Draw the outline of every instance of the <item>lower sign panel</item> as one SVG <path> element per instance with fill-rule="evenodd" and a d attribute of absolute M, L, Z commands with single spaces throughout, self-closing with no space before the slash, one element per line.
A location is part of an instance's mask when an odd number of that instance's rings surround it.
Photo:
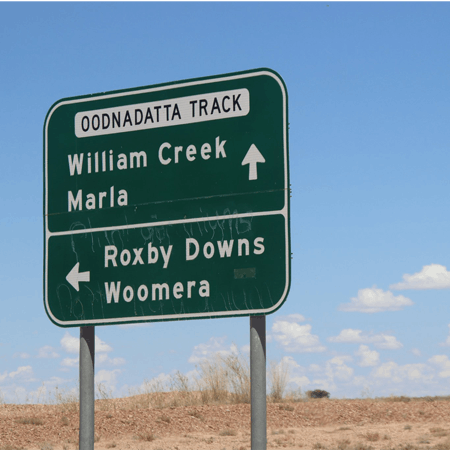
<path fill-rule="evenodd" d="M 221 317 L 271 313 L 280 307 L 287 296 L 290 280 L 290 261 L 287 218 L 281 214 L 243 217 L 121 229 L 112 231 L 86 231 L 73 229 L 72 233 L 49 236 L 46 248 L 47 258 L 60 263 L 46 268 L 45 303 L 47 314 L 54 323 L 62 327 Z"/>

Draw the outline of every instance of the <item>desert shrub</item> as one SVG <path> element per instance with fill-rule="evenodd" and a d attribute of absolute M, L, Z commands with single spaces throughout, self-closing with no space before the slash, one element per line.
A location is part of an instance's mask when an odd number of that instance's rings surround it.
<path fill-rule="evenodd" d="M 205 419 L 203 415 L 199 412 L 194 410 L 190 411 L 188 411 L 188 413 L 189 415 L 198 419 L 202 421 L 206 420 Z"/>
<path fill-rule="evenodd" d="M 169 423 L 171 422 L 171 418 L 169 416 L 164 415 L 160 416 L 157 420 L 157 422 L 162 422 Z"/>
<path fill-rule="evenodd" d="M 96 391 L 95 393 L 97 398 L 100 399 L 105 400 L 114 398 L 113 397 L 112 390 L 109 388 L 103 383 L 97 383 L 95 387 L 96 387 Z"/>
<path fill-rule="evenodd" d="M 150 380 L 145 379 L 141 386 L 137 388 L 133 388 L 129 389 L 129 395 L 132 397 L 130 406 L 134 409 L 145 409 L 151 406 L 154 408 L 160 409 L 166 407 L 166 403 L 167 395 L 166 396 L 167 389 L 166 384 L 158 378 L 155 378 Z"/>
<path fill-rule="evenodd" d="M 283 359 L 278 365 L 273 360 L 270 364 L 269 374 L 270 386 L 271 384 L 270 396 L 271 400 L 275 402 L 279 402 L 283 400 L 284 392 L 286 388 L 288 382 L 289 376 L 289 368 Z"/>
<path fill-rule="evenodd" d="M 221 436 L 237 436 L 237 431 L 233 429 L 226 429 L 219 432 L 220 437 Z"/>
<path fill-rule="evenodd" d="M 228 373 L 226 369 L 223 365 L 220 357 L 217 355 L 210 360 L 202 360 L 197 367 L 199 374 L 197 381 L 198 387 L 201 393 L 201 398 L 203 403 L 206 404 L 211 402 L 222 403 L 226 402 L 228 395 Z"/>
<path fill-rule="evenodd" d="M 280 406 L 279 404 L 279 409 L 282 410 L 288 411 L 290 412 L 294 411 L 295 408 L 293 406 L 286 404 L 281 404 Z"/>
<path fill-rule="evenodd" d="M 404 396 L 391 396 L 390 399 L 390 401 L 397 402 L 410 402 L 411 400 L 411 398 Z"/>
<path fill-rule="evenodd" d="M 302 402 L 307 400 L 306 395 L 303 395 L 303 394 L 300 387 L 294 390 L 290 390 L 284 394 L 283 400 L 289 402 Z"/>
<path fill-rule="evenodd" d="M 315 399 L 325 398 L 329 398 L 330 397 L 330 393 L 324 390 L 321 390 L 317 389 L 313 391 L 307 391 L 306 393 L 307 397 Z"/>
<path fill-rule="evenodd" d="M 8 444 L 4 446 L 2 446 L 1 445 L 0 450 L 24 450 L 24 448 L 22 447 L 16 447 L 9 444 Z"/>
<path fill-rule="evenodd" d="M 240 354 L 232 354 L 225 357 L 221 357 L 222 362 L 227 370 L 233 401 L 237 403 L 250 403 L 251 399 L 250 367 L 248 361 Z"/>
<path fill-rule="evenodd" d="M 150 442 L 156 439 L 156 437 L 153 433 L 149 432 L 145 432 L 143 433 L 142 433 L 137 436 L 139 440 L 146 441 L 146 442 Z"/>
<path fill-rule="evenodd" d="M 250 369 L 248 360 L 239 353 L 224 356 L 217 354 L 210 359 L 201 361 L 197 367 L 198 375 L 196 382 L 201 395 L 201 399 L 204 404 L 213 403 L 226 403 L 230 401 L 237 403 L 250 403 L 251 394 L 250 383 Z"/>
<path fill-rule="evenodd" d="M 50 443 L 44 442 L 46 443 L 41 444 L 40 449 L 41 450 L 53 450 L 53 445 Z"/>
<path fill-rule="evenodd" d="M 28 418 L 20 418 L 15 420 L 16 423 L 24 424 L 39 425 L 43 425 L 43 423 L 44 423 L 42 419 L 34 417 L 30 417 Z"/>
<path fill-rule="evenodd" d="M 375 442 L 379 440 L 380 440 L 380 436 L 378 432 L 367 432 L 365 436 L 368 441 Z"/>
<path fill-rule="evenodd" d="M 189 406 L 195 404 L 197 399 L 190 382 L 187 376 L 183 374 L 178 370 L 174 375 L 171 376 L 170 383 L 170 390 L 174 395 L 172 398 L 172 406 L 177 406 L 180 404 L 183 406 Z"/>

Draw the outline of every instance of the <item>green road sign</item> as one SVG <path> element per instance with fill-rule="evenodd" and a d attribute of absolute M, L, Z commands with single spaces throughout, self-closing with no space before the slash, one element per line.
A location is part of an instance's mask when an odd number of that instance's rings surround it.
<path fill-rule="evenodd" d="M 48 112 L 44 128 L 44 214 L 45 228 L 44 303 L 50 319 L 59 326 L 79 326 L 263 314 L 275 311 L 285 301 L 290 283 L 289 194 L 287 116 L 287 92 L 281 77 L 270 69 L 252 71 L 60 100 Z"/>

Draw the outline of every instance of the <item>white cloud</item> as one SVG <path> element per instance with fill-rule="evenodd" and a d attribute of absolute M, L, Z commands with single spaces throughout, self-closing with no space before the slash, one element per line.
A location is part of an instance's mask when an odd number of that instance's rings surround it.
<path fill-rule="evenodd" d="M 344 356 L 337 356 L 325 362 L 325 366 L 310 365 L 308 371 L 316 374 L 321 378 L 314 378 L 310 384 L 312 389 L 318 388 L 326 390 L 331 393 L 337 390 L 339 385 L 352 383 L 354 376 L 354 369 L 346 363 L 352 361 L 352 357 L 346 355 Z"/>
<path fill-rule="evenodd" d="M 113 370 L 102 370 L 98 371 L 95 375 L 95 385 L 102 384 L 104 388 L 108 391 L 114 392 L 117 384 L 117 376 L 121 373 L 121 369 L 115 369 Z"/>
<path fill-rule="evenodd" d="M 77 367 L 79 363 L 79 359 L 78 357 L 76 358 L 64 358 L 61 363 L 62 368 L 63 367 L 70 368 Z"/>
<path fill-rule="evenodd" d="M 377 334 L 369 334 L 365 333 L 361 330 L 355 329 L 343 329 L 338 336 L 328 338 L 328 342 L 339 343 L 371 343 L 375 345 L 375 347 L 383 349 L 398 349 L 403 347 L 403 344 L 398 341 L 395 336 L 389 335 L 383 333 Z"/>
<path fill-rule="evenodd" d="M 320 344 L 319 337 L 316 335 L 311 334 L 311 325 L 299 325 L 298 323 L 282 320 L 276 320 L 272 327 L 273 339 L 282 346 L 285 351 L 302 353 L 307 352 L 321 352 L 326 350 L 326 348 Z"/>
<path fill-rule="evenodd" d="M 74 337 L 67 331 L 63 337 L 60 342 L 63 349 L 65 351 L 68 353 L 79 353 L 80 340 L 76 337 Z M 113 350 L 110 346 L 103 341 L 96 335 L 95 338 L 95 352 L 98 353 L 105 352 L 109 352 Z"/>
<path fill-rule="evenodd" d="M 63 337 L 60 342 L 61 345 L 64 351 L 68 353 L 79 353 L 79 338 L 73 337 L 67 330 L 65 334 Z"/>
<path fill-rule="evenodd" d="M 222 355 L 237 354 L 238 352 L 235 344 L 228 345 L 224 344 L 227 338 L 228 337 L 224 336 L 219 338 L 215 337 L 210 338 L 207 343 L 202 343 L 194 347 L 193 353 L 188 360 L 189 363 L 196 364 L 202 361 L 211 357 L 216 354 Z"/>
<path fill-rule="evenodd" d="M 374 370 L 373 375 L 374 378 L 379 378 L 386 379 L 397 384 L 407 381 L 418 381 L 428 383 L 433 379 L 432 369 L 424 364 L 408 364 L 401 366 L 394 362 L 390 362 L 382 364 Z"/>
<path fill-rule="evenodd" d="M 16 371 L 13 371 L 9 373 L 5 371 L 0 377 L 0 382 L 13 380 L 19 382 L 29 382 L 36 381 L 34 378 L 34 373 L 32 367 L 28 365 L 29 366 L 22 366 L 18 367 Z"/>
<path fill-rule="evenodd" d="M 428 361 L 434 365 L 439 366 L 437 367 L 441 370 L 438 374 L 438 376 L 442 378 L 446 378 L 450 377 L 450 361 L 447 355 L 436 355 L 431 358 Z"/>
<path fill-rule="evenodd" d="M 380 356 L 378 352 L 374 350 L 370 350 L 368 346 L 364 345 L 360 345 L 359 349 L 355 353 L 355 355 L 361 357 L 360 361 L 358 365 L 362 367 L 366 367 L 375 366 L 379 364 Z"/>
<path fill-rule="evenodd" d="M 420 357 L 422 354 L 420 350 L 416 348 L 415 348 L 410 351 L 416 356 Z"/>
<path fill-rule="evenodd" d="M 25 352 L 18 352 L 13 355 L 13 358 L 17 358 L 26 359 L 30 358 L 30 354 L 29 354 Z"/>
<path fill-rule="evenodd" d="M 395 336 L 381 334 L 380 337 L 380 341 L 378 342 L 374 342 L 374 346 L 381 349 L 386 349 L 393 350 L 398 349 L 403 347 L 403 344 L 397 340 Z"/>
<path fill-rule="evenodd" d="M 15 372 L 11 372 L 9 375 L 10 378 L 23 377 L 28 377 L 32 375 L 33 373 L 32 367 L 30 366 L 21 366 Z"/>
<path fill-rule="evenodd" d="M 171 374 L 161 373 L 157 376 L 153 377 L 149 380 L 148 379 L 144 380 L 142 384 L 138 386 L 126 386 L 128 389 L 128 393 L 132 395 L 137 395 L 145 393 L 153 392 L 158 391 L 166 391 L 170 389 L 170 387 L 172 378 Z M 194 370 L 187 373 L 186 376 L 190 379 L 198 374 L 197 370 Z"/>
<path fill-rule="evenodd" d="M 48 345 L 44 346 L 39 349 L 37 357 L 40 358 L 57 358 L 60 356 L 54 349 L 54 348 Z"/>
<path fill-rule="evenodd" d="M 98 353 L 105 352 L 109 352 L 113 350 L 112 347 L 111 347 L 103 341 L 97 336 L 95 336 L 95 352 Z"/>
<path fill-rule="evenodd" d="M 116 366 L 125 364 L 125 359 L 118 357 L 114 358 L 111 358 L 105 353 L 97 355 L 96 354 L 96 358 L 95 363 L 101 365 L 111 365 Z"/>
<path fill-rule="evenodd" d="M 447 338 L 445 342 L 438 344 L 441 346 L 450 346 L 450 324 L 448 325 L 449 329 L 449 336 L 448 334 Z"/>
<path fill-rule="evenodd" d="M 403 282 L 391 285 L 389 289 L 400 290 L 413 289 L 417 290 L 432 289 L 446 289 L 450 288 L 450 272 L 445 268 L 447 267 L 437 264 L 431 264 L 423 267 L 421 271 L 412 275 L 408 274 L 403 275 Z"/>
<path fill-rule="evenodd" d="M 362 337 L 362 330 L 354 329 L 343 329 L 338 336 L 333 337 L 329 337 L 327 340 L 334 343 L 357 343 L 366 342 L 366 337 Z"/>
<path fill-rule="evenodd" d="M 306 374 L 307 369 L 299 365 L 292 356 L 284 356 L 281 360 L 279 364 L 276 365 L 280 370 L 287 369 L 288 373 L 288 384 L 290 388 L 295 389 L 301 388 L 303 392 L 311 382 L 310 381 Z"/>
<path fill-rule="evenodd" d="M 284 316 L 278 316 L 276 317 L 276 321 L 280 321 L 293 322 L 297 323 L 306 321 L 306 318 L 302 315 L 297 313 L 293 313 L 295 314 L 292 314 Z"/>
<path fill-rule="evenodd" d="M 326 363 L 326 372 L 331 379 L 337 378 L 340 381 L 348 381 L 353 377 L 354 369 L 345 364 L 347 361 L 351 361 L 353 359 L 349 356 L 339 356 L 333 358 Z"/>
<path fill-rule="evenodd" d="M 250 353 L 250 345 L 245 345 L 241 347 L 241 353 L 249 355 Z"/>
<path fill-rule="evenodd" d="M 311 382 L 308 377 L 303 375 L 304 376 L 292 376 L 289 378 L 289 382 L 291 385 L 291 383 L 295 385 L 299 388 L 305 389 L 305 387 L 311 384 Z"/>
<path fill-rule="evenodd" d="M 351 303 L 341 304 L 338 309 L 342 311 L 351 312 L 373 313 L 387 311 L 397 311 L 406 306 L 410 306 L 414 303 L 410 299 L 401 295 L 395 296 L 389 291 L 384 291 L 375 287 L 358 290 L 358 297 L 351 298 Z"/>

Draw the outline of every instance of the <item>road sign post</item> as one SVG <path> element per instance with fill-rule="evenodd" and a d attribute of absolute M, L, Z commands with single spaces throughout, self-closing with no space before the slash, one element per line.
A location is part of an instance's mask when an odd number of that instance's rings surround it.
<path fill-rule="evenodd" d="M 95 422 L 94 418 L 95 410 L 95 391 L 94 378 L 95 356 L 95 326 L 89 326 L 87 327 L 80 327 L 80 359 L 79 366 L 80 388 L 79 399 L 80 407 L 79 450 L 93 450 L 94 446 L 95 430 L 94 426 Z"/>
<path fill-rule="evenodd" d="M 251 382 L 251 450 L 266 450 L 267 446 L 267 423 L 266 380 L 266 316 L 250 316 L 250 360 Z"/>
<path fill-rule="evenodd" d="M 267 68 L 251 71 L 60 100 L 48 112 L 44 127 L 44 304 L 49 318 L 61 327 L 80 326 L 80 449 L 92 450 L 94 438 L 94 391 L 95 325 L 250 315 L 252 426 L 252 450 L 266 449 L 265 315 L 278 309 L 286 299 L 290 284 L 289 196 L 287 92 L 281 77 Z"/>
<path fill-rule="evenodd" d="M 289 204 L 287 93 L 281 77 L 267 68 L 245 72 L 61 100 L 49 110 L 44 126 L 44 219 L 45 223 L 44 302 L 48 316 L 56 324 L 63 327 L 267 314 L 279 308 L 286 298 L 290 282 Z"/>

